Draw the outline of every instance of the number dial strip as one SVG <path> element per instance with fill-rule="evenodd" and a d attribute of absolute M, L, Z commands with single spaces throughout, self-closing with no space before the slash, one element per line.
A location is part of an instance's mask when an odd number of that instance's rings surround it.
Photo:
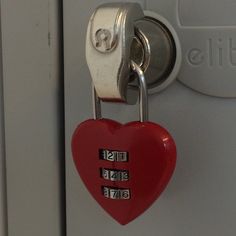
<path fill-rule="evenodd" d="M 100 168 L 100 176 L 105 180 L 111 181 L 114 182 L 124 182 L 129 181 L 130 176 L 129 175 L 129 171 L 127 170 L 120 170 L 114 169 Z M 123 151 L 100 149 L 99 152 L 99 158 L 104 161 L 115 162 L 129 162 L 129 153 L 124 151 Z M 114 188 L 106 186 L 102 186 L 102 193 L 105 198 L 116 200 L 129 200 L 131 197 L 131 193 L 130 189 L 118 188 Z"/>
<path fill-rule="evenodd" d="M 99 152 L 100 159 L 112 162 L 128 162 L 128 152 L 124 152 L 108 150 L 100 149 Z"/>
<path fill-rule="evenodd" d="M 102 168 L 100 169 L 101 173 L 101 177 L 106 180 L 113 181 L 113 182 L 116 181 L 122 181 L 122 182 L 130 180 L 129 179 L 129 171 L 127 170 L 122 170 L 108 169 Z"/>
<path fill-rule="evenodd" d="M 131 197 L 130 189 L 111 188 L 106 186 L 103 186 L 102 188 L 102 192 L 104 196 L 104 197 L 115 200 L 129 200 Z"/>

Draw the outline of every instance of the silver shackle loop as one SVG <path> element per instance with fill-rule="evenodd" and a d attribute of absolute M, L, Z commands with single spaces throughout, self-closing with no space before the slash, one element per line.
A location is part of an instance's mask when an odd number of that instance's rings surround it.
<path fill-rule="evenodd" d="M 138 80 L 139 84 L 139 108 L 140 122 L 143 122 L 148 121 L 148 96 L 147 87 L 143 71 L 142 70 L 135 62 L 131 61 L 131 68 Z M 93 85 L 93 113 L 94 119 L 100 119 L 102 118 L 101 109 L 101 101 L 97 94 L 95 87 Z"/>
<path fill-rule="evenodd" d="M 148 106 L 148 95 L 147 84 L 145 78 L 144 73 L 142 70 L 135 62 L 131 61 L 131 67 L 133 71 L 136 75 L 138 79 L 139 85 L 139 101 L 140 111 L 139 113 L 140 117 L 140 121 L 143 122 L 148 121 L 148 115 L 149 111 Z"/>

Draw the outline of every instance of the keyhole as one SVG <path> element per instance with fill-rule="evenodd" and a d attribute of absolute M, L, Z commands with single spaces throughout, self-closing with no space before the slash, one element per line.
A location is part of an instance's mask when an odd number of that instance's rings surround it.
<path fill-rule="evenodd" d="M 96 40 L 96 47 L 98 48 L 102 47 L 103 44 L 104 46 L 106 51 L 110 50 L 112 46 L 111 43 L 111 37 L 112 39 L 111 32 L 109 30 L 105 29 L 100 29 L 96 32 L 95 36 Z"/>

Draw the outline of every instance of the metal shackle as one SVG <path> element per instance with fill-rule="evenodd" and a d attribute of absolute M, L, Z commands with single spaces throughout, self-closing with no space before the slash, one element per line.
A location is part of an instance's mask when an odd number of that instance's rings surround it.
<path fill-rule="evenodd" d="M 143 122 L 148 121 L 148 94 L 147 87 L 144 74 L 142 70 L 135 62 L 131 61 L 131 68 L 138 80 L 139 86 L 139 110 L 140 122 Z M 95 88 L 93 85 L 93 113 L 94 119 L 100 119 L 102 118 L 101 109 L 101 100 L 98 96 Z"/>

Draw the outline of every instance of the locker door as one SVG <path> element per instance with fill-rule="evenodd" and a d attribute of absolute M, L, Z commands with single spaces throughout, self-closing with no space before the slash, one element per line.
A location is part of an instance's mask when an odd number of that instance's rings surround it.
<path fill-rule="evenodd" d="M 32 0 L 16 1 L 0 1 L 1 7 L 1 25 L 0 78 L 0 236 L 29 236 L 34 235 L 55 236 L 64 235 L 64 199 L 63 162 L 64 158 L 63 117 L 63 86 L 61 48 L 61 38 L 60 33 L 62 28 L 60 10 L 60 1 L 38 1 Z"/>
<path fill-rule="evenodd" d="M 232 18 L 221 19 L 217 12 L 222 7 L 218 6 L 211 12 L 210 1 L 195 1 L 195 5 L 189 5 L 188 1 L 181 0 L 161 1 L 152 0 L 148 1 L 138 1 L 144 9 L 151 10 L 162 15 L 172 23 L 179 35 L 183 51 L 183 63 L 178 80 L 161 93 L 150 96 L 150 120 L 158 123 L 167 128 L 176 140 L 178 155 L 176 171 L 167 189 L 151 208 L 136 220 L 126 226 L 121 226 L 108 216 L 94 200 L 90 195 L 83 184 L 76 170 L 72 159 L 71 148 L 71 139 L 73 131 L 80 122 L 92 117 L 91 79 L 85 57 L 85 44 L 87 25 L 90 17 L 96 6 L 107 1 L 92 0 L 88 1 L 80 0 L 76 1 L 68 0 L 64 2 L 64 52 L 65 74 L 65 114 L 66 136 L 66 170 L 67 232 L 68 236 L 121 235 L 134 236 L 148 235 L 177 236 L 202 235 L 207 236 L 231 236 L 236 234 L 236 206 L 235 201 L 236 197 L 235 170 L 236 160 L 235 156 L 236 150 L 235 140 L 236 130 L 235 122 L 236 118 L 234 78 L 236 71 L 235 66 L 221 61 L 221 59 L 228 56 L 224 53 L 220 56 L 220 64 L 216 66 L 210 66 L 203 61 L 196 61 L 203 56 L 206 60 L 219 60 L 215 53 L 219 53 L 219 47 L 228 49 L 227 43 L 215 48 L 211 48 L 203 55 L 198 51 L 207 45 L 202 41 L 211 32 L 210 38 L 217 37 L 221 38 L 227 34 L 230 39 L 236 37 Z M 138 107 L 103 103 L 103 113 L 105 117 L 112 118 L 122 122 L 137 120 Z M 176 12 L 181 13 L 180 22 L 174 19 Z M 190 26 L 196 29 L 193 33 L 186 32 Z M 223 30 L 219 33 L 213 31 L 217 26 Z M 198 13 L 204 14 L 206 21 L 199 17 Z M 213 56 L 209 59 L 209 50 L 213 50 Z M 193 54 L 189 61 L 188 53 L 192 51 Z M 203 8 L 199 8 L 197 3 L 202 4 Z M 187 11 L 192 10 L 192 15 Z M 205 9 L 202 13 L 199 9 Z M 200 35 L 198 30 L 202 30 Z"/>

